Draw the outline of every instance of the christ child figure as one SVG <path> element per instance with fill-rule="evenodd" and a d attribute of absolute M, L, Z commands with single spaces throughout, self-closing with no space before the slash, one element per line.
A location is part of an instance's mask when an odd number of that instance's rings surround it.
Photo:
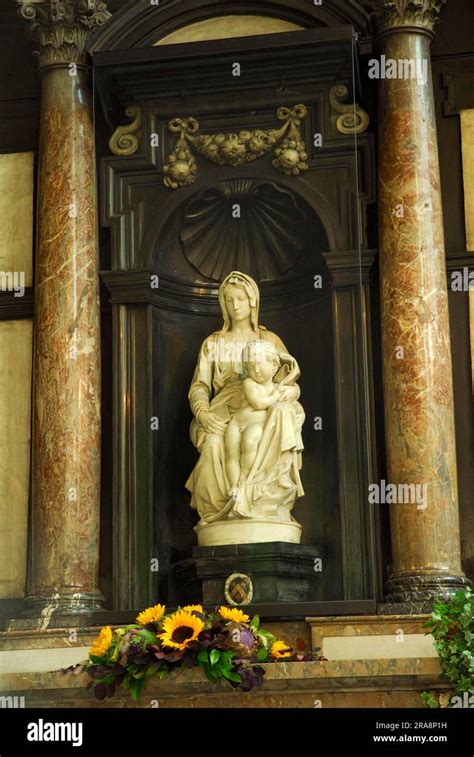
<path fill-rule="evenodd" d="M 239 495 L 239 486 L 244 483 L 254 462 L 268 413 L 268 409 L 280 399 L 279 387 L 273 380 L 281 365 L 279 352 L 276 346 L 265 340 L 254 340 L 246 346 L 242 363 L 246 375 L 242 383 L 242 400 L 241 405 L 227 425 L 225 433 L 226 471 L 229 484 L 229 496 L 236 500 Z"/>

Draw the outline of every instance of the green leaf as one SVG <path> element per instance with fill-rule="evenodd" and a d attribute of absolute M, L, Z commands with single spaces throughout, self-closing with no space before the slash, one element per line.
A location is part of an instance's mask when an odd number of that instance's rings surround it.
<path fill-rule="evenodd" d="M 273 643 L 275 639 L 274 635 L 269 632 L 262 629 L 259 629 L 256 633 L 258 639 L 261 645 L 266 648 Z"/>
<path fill-rule="evenodd" d="M 130 689 L 132 697 L 134 701 L 138 701 L 140 698 L 144 683 L 144 678 L 138 680 L 132 680 L 130 683 Z"/>
<path fill-rule="evenodd" d="M 250 622 L 250 627 L 254 629 L 254 630 L 258 630 L 260 622 L 260 619 L 258 615 L 256 613 L 256 616 L 255 614 Z"/>
<path fill-rule="evenodd" d="M 257 661 L 263 661 L 267 659 L 268 657 L 268 650 L 266 647 L 262 647 L 258 650 L 257 655 Z"/>
<path fill-rule="evenodd" d="M 211 665 L 215 665 L 218 661 L 220 658 L 221 652 L 217 649 L 212 649 L 209 656 L 210 661 Z"/>
<path fill-rule="evenodd" d="M 423 691 L 425 692 L 422 692 L 421 697 L 423 701 L 428 707 L 433 708 L 438 708 L 438 702 L 431 692 L 427 691 Z"/>
<path fill-rule="evenodd" d="M 209 662 L 209 656 L 207 650 L 201 650 L 198 654 L 196 659 L 199 663 L 204 664 L 208 664 Z"/>
<path fill-rule="evenodd" d="M 236 653 L 232 650 L 228 650 L 224 651 L 221 651 L 221 659 L 225 662 L 231 660 L 235 657 Z"/>
<path fill-rule="evenodd" d="M 212 667 L 208 665 L 204 669 L 206 675 L 209 680 L 214 681 L 218 680 L 220 676 L 218 672 Z"/>
<path fill-rule="evenodd" d="M 234 682 L 239 683 L 241 682 L 241 676 L 234 672 L 230 671 L 223 671 L 223 676 L 227 679 Z"/>
<path fill-rule="evenodd" d="M 144 630 L 139 631 L 134 638 L 134 643 L 138 643 L 139 641 L 143 642 L 145 646 L 152 644 L 157 644 L 157 639 L 156 634 L 146 629 L 142 629 Z"/>

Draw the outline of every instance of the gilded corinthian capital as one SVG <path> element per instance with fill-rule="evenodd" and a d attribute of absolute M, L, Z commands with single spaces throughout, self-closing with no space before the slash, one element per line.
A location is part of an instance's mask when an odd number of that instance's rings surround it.
<path fill-rule="evenodd" d="M 407 27 L 417 27 L 422 28 L 429 32 L 433 32 L 435 26 L 439 19 L 442 6 L 447 0 L 365 0 L 364 5 L 368 11 L 374 13 L 377 31 L 380 33 L 392 29 Z"/>
<path fill-rule="evenodd" d="M 39 57 L 39 66 L 43 67 L 56 64 L 84 63 L 86 59 L 86 46 L 89 34 L 108 20 L 111 14 L 108 12 L 105 0 L 18 0 L 20 16 L 30 22 L 30 32 L 36 47 L 35 52 Z"/>

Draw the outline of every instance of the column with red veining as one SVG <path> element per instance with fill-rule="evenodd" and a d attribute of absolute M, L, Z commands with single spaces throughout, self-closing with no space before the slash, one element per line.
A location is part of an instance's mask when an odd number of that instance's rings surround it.
<path fill-rule="evenodd" d="M 398 495 L 398 503 L 391 505 L 391 530 L 394 571 L 387 587 L 388 601 L 417 606 L 439 594 L 446 594 L 466 583 L 461 568 L 451 354 L 438 152 L 430 58 L 431 32 L 441 3 L 436 0 L 420 0 L 404 6 L 383 0 L 375 0 L 379 25 L 378 48 L 387 60 L 417 62 L 419 76 L 402 75 L 409 70 L 402 68 L 400 78 L 379 78 L 379 215 L 383 369 L 388 481 L 393 484 L 419 485 L 417 502 L 412 495 Z"/>
<path fill-rule="evenodd" d="M 98 584 L 99 562 L 100 480 L 100 364 L 98 228 L 92 108 L 84 48 L 89 28 L 107 18 L 104 2 L 93 3 L 86 9 L 74 0 L 63 3 L 65 13 L 56 13 L 54 6 L 47 1 L 33 6 L 21 2 L 21 14 L 31 21 L 34 41 L 39 45 L 39 58 L 42 83 L 37 206 L 37 231 L 35 269 L 34 365 L 32 475 L 31 558 L 25 616 L 33 626 L 38 617 L 40 624 L 56 625 L 72 614 L 78 622 L 100 604 L 101 596 Z"/>

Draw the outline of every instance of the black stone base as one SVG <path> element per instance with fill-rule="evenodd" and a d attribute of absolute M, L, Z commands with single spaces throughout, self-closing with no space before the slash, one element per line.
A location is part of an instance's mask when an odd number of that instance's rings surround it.
<path fill-rule="evenodd" d="M 42 596 L 38 595 L 30 596 L 25 599 L 24 608 L 19 616 L 8 621 L 6 625 L 6 631 L 29 630 L 41 630 L 57 628 L 73 628 L 86 627 L 92 625 L 92 617 L 94 612 L 102 610 L 104 599 L 100 593 L 77 593 L 73 594 L 55 595 Z"/>
<path fill-rule="evenodd" d="M 226 581 L 232 574 L 239 573 L 249 577 L 253 586 L 252 604 L 262 604 L 280 602 L 306 602 L 318 599 L 319 573 L 315 571 L 315 560 L 319 555 L 319 550 L 312 546 L 278 542 L 269 542 L 257 544 L 230 545 L 213 547 L 194 547 L 192 560 L 175 565 L 176 582 L 180 590 L 181 603 L 196 602 L 196 597 L 201 596 L 204 605 L 230 604 L 224 593 Z M 248 601 L 239 602 L 238 591 L 233 601 L 237 604 L 248 604 Z"/>
<path fill-rule="evenodd" d="M 449 599 L 456 591 L 464 589 L 470 586 L 470 581 L 463 576 L 442 576 L 413 575 L 389 579 L 386 586 L 386 595 L 382 603 L 378 608 L 378 614 L 408 614 L 431 613 L 434 602 L 438 600 Z"/>
<path fill-rule="evenodd" d="M 20 617 L 24 607 L 24 598 L 16 598 L 12 599 L 0 599 L 0 631 L 5 631 L 12 618 Z"/>

